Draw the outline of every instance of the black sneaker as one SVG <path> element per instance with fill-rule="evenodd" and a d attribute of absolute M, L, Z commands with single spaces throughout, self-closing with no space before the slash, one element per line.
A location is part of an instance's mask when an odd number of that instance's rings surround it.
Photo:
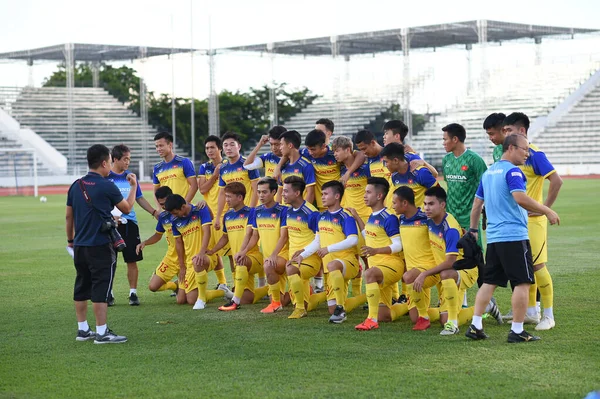
<path fill-rule="evenodd" d="M 99 335 L 97 333 L 94 342 L 96 344 L 111 344 L 122 343 L 127 342 L 127 338 L 124 336 L 119 336 L 109 329 L 107 329 L 104 335 Z"/>
<path fill-rule="evenodd" d="M 136 293 L 131 293 L 129 297 L 129 305 L 134 306 L 139 306 L 140 304 L 139 298 L 138 297 Z"/>
<path fill-rule="evenodd" d="M 110 307 L 115 305 L 115 299 L 113 295 L 111 293 L 108 299 L 107 304 Z"/>
<path fill-rule="evenodd" d="M 397 302 L 398 303 L 403 304 L 408 302 L 408 300 L 406 296 L 407 295 L 401 294 L 398 299 Z"/>
<path fill-rule="evenodd" d="M 483 329 L 477 329 L 474 325 L 470 325 L 465 334 L 465 336 L 474 340 L 478 340 L 487 339 L 488 335 L 484 333 Z"/>
<path fill-rule="evenodd" d="M 332 316 L 329 318 L 329 322 L 337 324 L 339 324 L 343 323 L 346 319 L 346 314 L 344 309 L 343 306 L 337 305 Z"/>
<path fill-rule="evenodd" d="M 94 332 L 90 329 L 86 331 L 80 330 L 79 329 L 76 337 L 76 341 L 86 341 L 91 340 L 96 338 L 96 333 Z"/>
<path fill-rule="evenodd" d="M 507 343 L 515 343 L 526 342 L 537 341 L 541 339 L 539 336 L 534 336 L 530 334 L 524 330 L 520 333 L 518 334 L 514 332 L 511 330 L 508 335 Z"/>

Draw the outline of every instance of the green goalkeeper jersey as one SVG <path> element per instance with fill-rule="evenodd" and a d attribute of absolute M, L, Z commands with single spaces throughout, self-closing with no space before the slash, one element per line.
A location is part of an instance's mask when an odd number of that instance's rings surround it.
<path fill-rule="evenodd" d="M 463 228 L 469 228 L 471 210 L 475 194 L 479 185 L 482 175 L 487 169 L 485 162 L 479 155 L 469 149 L 467 149 L 463 154 L 457 157 L 451 152 L 444 157 L 442 163 L 442 169 L 445 180 L 447 184 L 447 212 L 453 215 Z"/>
<path fill-rule="evenodd" d="M 501 159 L 501 158 L 503 154 L 503 146 L 504 145 L 500 144 L 496 146 L 495 146 L 493 150 L 493 161 L 494 163 Z"/>

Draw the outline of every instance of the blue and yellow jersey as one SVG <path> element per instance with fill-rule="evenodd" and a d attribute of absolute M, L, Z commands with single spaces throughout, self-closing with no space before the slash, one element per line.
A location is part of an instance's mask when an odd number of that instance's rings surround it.
<path fill-rule="evenodd" d="M 368 157 L 364 163 L 368 165 L 370 174 L 373 177 L 379 177 L 387 179 L 390 184 L 390 189 L 386 198 L 385 202 L 385 206 L 388 208 L 389 212 L 393 214 L 392 203 L 392 199 L 394 188 L 391 179 L 391 174 L 390 172 L 384 163 L 381 156 L 379 155 L 373 157 Z M 413 160 L 417 159 L 421 159 L 417 154 L 413 153 L 405 153 L 405 157 L 406 161 L 410 163 Z"/>
<path fill-rule="evenodd" d="M 262 162 L 262 167 L 266 168 L 265 169 L 265 177 L 272 177 L 275 169 L 279 163 L 280 161 L 280 157 L 276 156 L 273 152 L 269 152 L 259 156 L 259 160 L 260 158 Z"/>
<path fill-rule="evenodd" d="M 367 207 L 364 201 L 364 196 L 367 180 L 371 176 L 368 165 L 363 164 L 351 175 L 346 185 L 341 205 L 345 208 L 354 208 L 365 223 L 371 214 L 371 209 Z M 347 170 L 346 165 L 341 165 L 341 175 L 345 174 Z"/>
<path fill-rule="evenodd" d="M 320 238 L 320 244 L 321 248 L 327 247 L 345 240 L 347 237 L 355 235 L 358 236 L 358 231 L 355 219 L 342 208 L 334 212 L 325 211 L 320 214 L 318 223 L 318 227 Z M 357 252 L 356 246 L 348 249 L 327 254 L 323 259 L 323 264 L 326 265 L 330 262 L 336 259 L 341 259 L 350 260 L 355 259 Z"/>
<path fill-rule="evenodd" d="M 313 205 L 305 201 L 299 209 L 290 208 L 288 209 L 286 215 L 282 222 L 281 228 L 286 228 L 288 231 L 289 250 L 290 256 L 299 250 L 303 250 L 314 240 L 315 234 L 318 230 L 319 213 Z"/>
<path fill-rule="evenodd" d="M 274 207 L 267 208 L 263 205 L 256 207 L 249 222 L 251 223 L 254 230 L 258 230 L 262 249 L 262 255 L 266 258 L 271 256 L 280 238 L 280 232 L 282 227 L 283 221 L 287 216 L 288 207 L 277 203 Z M 283 257 L 284 259 L 288 259 L 288 245 L 287 242 L 283 249 L 276 255 Z"/>
<path fill-rule="evenodd" d="M 185 198 L 189 190 L 189 184 L 187 180 L 190 177 L 195 177 L 196 175 L 192 162 L 187 158 L 176 155 L 170 162 L 161 161 L 154 166 L 152 179 L 155 186 L 169 186 L 174 194 L 178 194 Z"/>
<path fill-rule="evenodd" d="M 543 204 L 543 190 L 544 180 L 549 176 L 557 172 L 547 158 L 544 152 L 540 151 L 538 147 L 530 143 L 529 146 L 529 156 L 524 165 L 519 166 L 526 178 L 527 183 L 526 188 L 526 194 L 538 202 Z"/>
<path fill-rule="evenodd" d="M 108 176 L 107 175 L 107 180 L 112 181 L 122 194 L 123 198 L 127 198 L 131 189 L 131 187 L 127 179 L 127 175 L 132 172 L 127 170 L 120 174 L 115 173 L 111 170 Z M 122 217 L 134 222 L 137 223 L 136 213 L 132 206 L 131 212 L 127 214 L 123 214 Z M 141 189 L 138 183 L 136 190 L 136 194 L 135 198 L 137 199 L 143 196 Z"/>
<path fill-rule="evenodd" d="M 160 213 L 157 223 L 156 229 L 156 233 L 161 235 L 165 235 L 168 247 L 167 250 L 166 257 L 171 260 L 175 264 L 177 264 L 178 258 L 174 241 L 172 229 L 173 216 L 167 211 L 164 211 Z"/>
<path fill-rule="evenodd" d="M 457 220 L 450 214 L 446 212 L 446 215 L 440 224 L 436 225 L 432 219 L 428 219 L 429 238 L 432 251 L 435 261 L 438 265 L 445 261 L 447 255 L 455 255 L 460 256 L 456 259 L 461 259 L 461 257 L 457 245 L 459 240 L 462 236 L 462 229 Z"/>
<path fill-rule="evenodd" d="M 252 181 L 259 179 L 260 176 L 258 170 L 251 170 L 251 171 L 244 169 L 243 165 L 245 161 L 245 158 L 240 156 L 238 160 L 234 163 L 232 163 L 228 160 L 224 160 L 220 170 L 219 185 L 220 188 L 224 188 L 228 184 L 234 182 L 240 182 L 246 187 L 246 195 L 244 201 L 244 205 L 249 205 L 253 192 L 251 184 Z"/>
<path fill-rule="evenodd" d="M 176 238 L 181 236 L 183 240 L 185 251 L 187 264 L 191 264 L 192 257 L 200 251 L 202 243 L 202 226 L 208 225 L 212 225 L 212 218 L 208 209 L 205 207 L 201 209 L 192 205 L 192 208 L 188 216 L 180 218 L 173 218 L 172 225 L 173 236 Z"/>
<path fill-rule="evenodd" d="M 245 206 L 238 211 L 231 209 L 223 216 L 223 232 L 227 234 L 232 253 L 233 254 L 237 254 L 242 248 L 242 246 L 246 233 L 247 226 L 251 226 L 250 222 L 254 217 L 255 209 Z M 258 244 L 248 252 L 248 256 L 259 252 Z"/>
<path fill-rule="evenodd" d="M 427 189 L 438 184 L 436 179 L 426 167 L 422 166 L 411 172 L 409 167 L 406 173 L 402 174 L 398 173 L 392 173 L 391 180 L 390 190 L 394 191 L 401 186 L 408 186 L 414 191 L 415 197 L 415 205 L 418 207 L 423 206 L 424 200 L 424 194 Z"/>
<path fill-rule="evenodd" d="M 403 246 L 403 251 L 408 269 L 416 268 L 429 269 L 437 266 L 430 244 L 429 233 L 426 214 L 418 208 L 417 212 L 412 218 L 407 218 L 403 215 L 400 216 L 400 233 Z"/>
<path fill-rule="evenodd" d="M 391 215 L 386 209 L 384 209 L 376 213 L 370 215 L 365 225 L 365 242 L 366 246 L 374 248 L 383 248 L 392 245 L 392 238 L 399 237 L 400 233 L 399 228 L 399 220 L 395 215 Z M 396 265 L 402 258 L 397 254 L 380 254 L 369 257 L 369 266 L 380 265 L 387 265 L 389 266 Z"/>
<path fill-rule="evenodd" d="M 281 172 L 281 181 L 278 183 L 282 186 L 285 179 L 290 176 L 295 176 L 303 178 L 307 186 L 313 186 L 316 184 L 315 175 L 315 171 L 313 166 L 307 159 L 300 157 L 297 161 L 292 164 L 288 163 L 282 167 Z"/>
<path fill-rule="evenodd" d="M 209 191 L 204 195 L 204 199 L 207 203 L 208 207 L 212 210 L 213 214 L 216 214 L 218 206 L 219 186 L 218 181 L 215 182 Z M 216 165 L 211 161 L 201 164 L 198 170 L 197 177 L 204 177 L 207 181 L 215 174 Z"/>
<path fill-rule="evenodd" d="M 336 180 L 339 181 L 341 177 L 340 170 L 340 165 L 335 158 L 333 152 L 330 147 L 326 155 L 320 158 L 313 158 L 309 153 L 308 149 L 304 148 L 300 151 L 302 156 L 303 156 L 311 162 L 314 168 L 315 176 L 316 180 L 315 195 L 318 210 L 324 210 L 321 197 L 321 187 L 327 182 Z"/>

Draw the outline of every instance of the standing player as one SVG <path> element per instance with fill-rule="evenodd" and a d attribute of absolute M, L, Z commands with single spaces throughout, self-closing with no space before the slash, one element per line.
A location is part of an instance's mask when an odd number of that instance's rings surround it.
<path fill-rule="evenodd" d="M 424 166 L 431 172 L 434 177 L 438 176 L 437 170 L 430 164 L 420 158 L 418 154 L 404 141 L 408 133 L 408 127 L 400 120 L 390 120 L 383 125 L 383 142 L 385 146 L 391 143 L 398 143 L 405 146 L 405 156 L 407 160 L 411 165 L 411 171 L 415 169 L 419 166 Z"/>
<path fill-rule="evenodd" d="M 265 177 L 272 177 L 276 167 L 282 157 L 280 135 L 288 130 L 283 126 L 278 125 L 270 129 L 267 135 L 263 135 L 256 146 L 248 156 L 244 163 L 244 168 L 248 170 L 255 170 L 261 168 L 265 168 Z M 260 149 L 269 141 L 271 151 L 256 157 Z"/>
<path fill-rule="evenodd" d="M 163 160 L 155 165 L 153 169 L 153 174 L 154 192 L 160 187 L 165 186 L 170 187 L 173 193 L 183 196 L 188 203 L 192 201 L 198 189 L 195 170 L 191 160 L 174 154 L 173 149 L 173 138 L 171 134 L 164 132 L 156 134 L 154 138 L 156 151 Z"/>
<path fill-rule="evenodd" d="M 257 245 L 251 247 L 247 246 L 252 230 L 252 226 L 249 222 L 253 217 L 255 210 L 245 205 L 246 187 L 241 182 L 231 182 L 222 190 L 230 210 L 223 216 L 223 235 L 215 247 L 207 251 L 207 255 L 214 254 L 229 242 L 233 253 L 235 272 L 235 286 L 233 299 L 218 309 L 222 311 L 231 311 L 239 309 L 241 305 L 255 303 L 269 291 L 267 286 L 254 288 L 254 275 L 263 271 L 263 257 Z"/>
<path fill-rule="evenodd" d="M 324 133 L 326 137 L 325 142 L 327 146 L 330 146 L 331 137 L 332 137 L 334 130 L 334 122 L 329 119 L 325 118 L 321 118 L 316 121 L 315 129 L 318 130 L 322 131 Z"/>
<path fill-rule="evenodd" d="M 483 123 L 483 127 L 487 134 L 489 139 L 495 146 L 493 150 L 493 162 L 497 162 L 502 156 L 503 151 L 502 149 L 502 145 L 506 136 L 503 127 L 503 123 L 506 115 L 502 113 L 492 113 L 485 119 Z"/>
<path fill-rule="evenodd" d="M 528 215 L 528 230 L 532 253 L 535 282 L 530 288 L 526 322 L 537 323 L 536 330 L 549 330 L 555 326 L 553 311 L 553 282 L 545 264 L 548 260 L 547 247 L 547 217 L 542 213 L 530 211 Z M 519 166 L 527 180 L 527 195 L 539 203 L 551 208 L 557 198 L 562 184 L 562 180 L 544 153 L 533 144 L 529 143 L 528 156 L 524 164 Z M 518 134 L 527 138 L 527 132 L 530 124 L 528 116 L 518 111 L 507 116 L 504 122 L 504 131 L 507 135 Z M 537 289 L 539 289 L 544 310 L 544 316 L 541 321 L 535 302 Z M 546 200 L 543 200 L 543 186 L 546 178 L 550 183 Z"/>
<path fill-rule="evenodd" d="M 366 295 L 369 308 L 369 313 L 366 320 L 354 328 L 358 330 L 370 330 L 379 328 L 379 321 L 393 321 L 408 311 L 407 304 L 392 304 L 392 286 L 397 286 L 402 277 L 404 269 L 404 260 L 397 254 L 403 249 L 400 237 L 398 218 L 388 213 L 384 205 L 384 201 L 390 186 L 386 179 L 379 177 L 369 177 L 364 196 L 364 202 L 372 209 L 372 213 L 365 224 L 355 211 L 351 210 L 365 239 L 365 245 L 361 249 L 362 256 L 368 256 L 370 267 L 365 271 L 366 287 Z"/>
<path fill-rule="evenodd" d="M 300 134 L 294 130 L 283 132 L 281 136 L 281 149 L 283 157 L 287 157 L 289 162 L 284 165 L 281 170 L 281 185 L 289 176 L 297 176 L 302 178 L 305 183 L 304 198 L 308 203 L 313 204 L 315 197 L 315 171 L 313 165 L 304 158 L 302 158 L 299 151 L 301 140 Z"/>
<path fill-rule="evenodd" d="M 289 251 L 291 260 L 287 262 L 286 269 L 291 291 L 294 295 L 295 309 L 288 318 L 293 319 L 298 319 L 306 316 L 307 312 L 315 308 L 320 303 L 326 300 L 326 292 L 321 292 L 310 295 L 310 278 L 315 277 L 322 268 L 321 259 L 316 253 L 298 262 L 298 257 L 314 239 L 318 229 L 319 213 L 313 205 L 303 199 L 303 193 L 306 185 L 303 179 L 297 176 L 290 176 L 285 179 L 282 192 L 284 202 L 290 206 L 281 226 L 281 236 L 280 241 L 289 241 Z"/>
<path fill-rule="evenodd" d="M 122 252 L 123 258 L 127 265 L 127 276 L 130 288 L 129 299 L 129 304 L 137 307 L 140 303 L 137 294 L 137 285 L 139 272 L 137 262 L 143 260 L 142 252 L 137 252 L 136 248 L 140 241 L 139 229 L 135 211 L 132 207 L 131 213 L 120 215 L 118 222 L 118 230 L 125 242 L 126 246 L 125 250 Z M 130 149 L 126 146 L 122 144 L 114 147 L 111 152 L 111 156 L 113 161 L 111 171 L 108 176 L 107 179 L 113 182 L 119 189 L 124 197 L 127 197 L 131 187 L 127 179 L 127 175 L 131 173 L 128 170 L 131 158 Z M 154 217 L 158 217 L 159 212 L 153 208 L 143 196 L 139 184 L 136 189 L 136 201 L 140 206 Z M 114 297 L 111 291 L 108 303 L 111 307 L 114 303 Z"/>

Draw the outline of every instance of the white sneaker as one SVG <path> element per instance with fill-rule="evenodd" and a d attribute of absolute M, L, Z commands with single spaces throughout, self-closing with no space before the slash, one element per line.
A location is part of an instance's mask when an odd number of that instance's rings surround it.
<path fill-rule="evenodd" d="M 234 294 L 229 288 L 226 284 L 218 284 L 217 288 L 218 290 L 222 290 L 224 293 L 224 297 L 229 300 L 230 300 L 233 298 Z"/>
<path fill-rule="evenodd" d="M 547 316 L 543 316 L 543 317 L 540 322 L 536 325 L 535 330 L 541 331 L 544 330 L 549 330 L 555 327 L 555 320 Z"/>
<path fill-rule="evenodd" d="M 444 328 L 440 333 L 440 335 L 444 336 L 451 335 L 455 335 L 459 333 L 459 328 L 454 325 L 455 324 L 449 321 L 450 322 L 445 323 Z"/>
<path fill-rule="evenodd" d="M 535 315 L 526 314 L 524 320 L 524 324 L 536 324 L 540 323 L 540 315 L 539 313 L 533 314 Z"/>
<path fill-rule="evenodd" d="M 504 315 L 502 315 L 502 319 L 505 321 L 509 321 L 512 320 L 513 317 L 512 308 L 509 312 Z"/>
<path fill-rule="evenodd" d="M 198 299 L 193 307 L 193 310 L 200 310 L 205 309 L 206 305 L 207 304 L 203 301 L 199 299 Z"/>

